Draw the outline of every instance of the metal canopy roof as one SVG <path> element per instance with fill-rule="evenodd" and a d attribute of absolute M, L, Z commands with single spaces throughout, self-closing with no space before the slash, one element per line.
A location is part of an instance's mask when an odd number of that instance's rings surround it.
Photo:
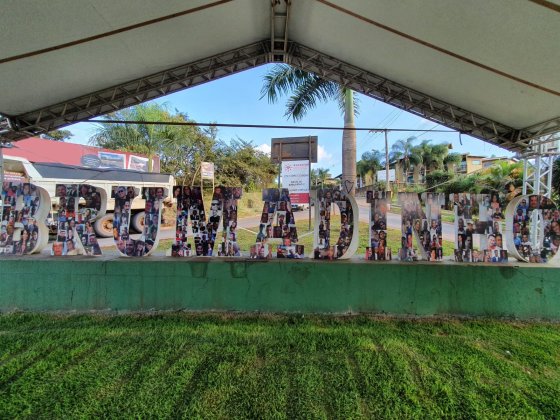
<path fill-rule="evenodd" d="M 525 150 L 530 139 L 560 131 L 560 1 L 484 0 L 444 0 L 402 1 L 380 0 L 290 0 L 288 5 L 285 0 L 170 0 L 159 2 L 148 0 L 123 1 L 107 0 L 52 0 L 48 1 L 11 1 L 0 16 L 0 113 L 8 117 L 11 128 L 3 130 L 4 139 L 16 139 L 67 125 L 270 62 L 286 62 L 343 84 L 359 92 L 510 150 Z"/>

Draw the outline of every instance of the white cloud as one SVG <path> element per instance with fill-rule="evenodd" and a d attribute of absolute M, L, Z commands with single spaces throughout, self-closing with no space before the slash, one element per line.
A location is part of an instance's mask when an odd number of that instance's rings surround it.
<path fill-rule="evenodd" d="M 332 163 L 333 158 L 332 154 L 326 151 L 324 147 L 319 145 L 317 150 L 318 154 L 318 164 L 323 166 L 327 164 Z"/>
<path fill-rule="evenodd" d="M 256 150 L 260 151 L 270 156 L 271 150 L 270 144 L 269 146 L 267 143 L 259 145 L 253 148 Z"/>

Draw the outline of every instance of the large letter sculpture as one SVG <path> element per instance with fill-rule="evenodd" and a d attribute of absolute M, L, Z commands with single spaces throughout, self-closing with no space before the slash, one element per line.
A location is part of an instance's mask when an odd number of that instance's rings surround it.
<path fill-rule="evenodd" d="M 215 188 L 211 204 L 207 229 L 210 236 L 210 255 L 214 254 L 214 248 L 219 228 L 220 219 L 223 218 L 222 228 L 223 226 L 221 242 L 218 245 L 217 256 L 236 257 L 242 256 L 237 239 L 237 225 L 238 201 L 242 195 L 242 187 L 225 187 L 221 186 Z"/>
<path fill-rule="evenodd" d="M 57 234 L 56 239 L 52 246 L 51 254 L 57 256 L 75 255 L 82 254 L 100 256 L 102 252 L 93 228 L 94 221 L 105 214 L 106 198 L 105 191 L 87 184 L 57 184 L 55 196 L 59 198 L 57 228 Z M 84 198 L 85 204 L 80 208 L 80 198 Z"/>
<path fill-rule="evenodd" d="M 262 199 L 264 202 L 259 229 L 255 245 L 251 245 L 250 258 L 263 259 L 272 258 L 272 245 L 277 243 L 276 256 L 279 258 L 304 258 L 304 250 L 303 245 L 298 245 L 298 235 L 294 215 L 291 209 L 291 203 L 288 189 L 264 189 L 262 193 Z"/>
<path fill-rule="evenodd" d="M 210 242 L 213 232 L 207 232 L 206 215 L 202 195 L 201 187 L 175 186 L 173 195 L 177 202 L 176 231 L 176 237 L 171 249 L 171 256 L 179 257 L 202 256 L 207 256 L 212 254 L 212 245 Z M 188 230 L 189 226 L 189 218 L 191 222 L 191 231 L 194 238 L 194 251 L 191 243 L 188 242 L 189 234 Z"/>
<path fill-rule="evenodd" d="M 399 202 L 401 206 L 401 248 L 399 252 L 399 260 L 414 261 L 420 259 L 431 261 L 439 261 L 443 259 L 442 235 L 441 207 L 445 204 L 445 197 L 443 194 L 431 193 L 423 193 L 422 196 L 425 206 L 425 213 L 423 209 L 417 193 L 399 193 Z M 415 243 L 420 251 L 419 256 Z"/>
<path fill-rule="evenodd" d="M 145 209 L 144 226 L 139 239 L 135 240 L 130 237 L 129 228 L 131 212 L 131 203 L 138 194 L 138 189 L 130 186 L 118 186 L 112 188 L 112 197 L 115 199 L 113 227 L 114 238 L 117 248 L 121 255 L 132 257 L 140 257 L 149 255 L 154 252 L 158 244 L 162 204 L 167 194 L 166 188 L 158 187 L 143 188 L 142 194 L 145 201 Z"/>
<path fill-rule="evenodd" d="M 355 220 L 359 220 L 359 209 L 357 203 L 352 195 L 343 193 L 339 188 L 334 189 L 323 189 L 312 191 L 312 197 L 315 203 L 315 214 L 314 247 L 313 258 L 318 259 L 348 259 L 352 257 L 358 248 L 359 240 L 358 229 Z M 341 220 L 339 237 L 335 244 L 331 244 L 330 238 L 331 224 L 331 212 L 332 204 L 336 204 L 340 211 Z"/>
<path fill-rule="evenodd" d="M 525 195 L 514 198 L 508 205 L 506 211 L 506 242 L 510 254 L 521 261 L 536 263 L 544 263 L 558 260 L 560 255 L 558 251 L 560 246 L 560 212 L 551 200 L 546 197 L 538 195 Z"/>
<path fill-rule="evenodd" d="M 455 234 L 455 261 L 460 262 L 507 262 L 508 254 L 504 246 L 501 224 L 503 216 L 502 202 L 498 193 L 487 194 L 454 193 L 449 196 L 450 204 L 454 208 L 455 220 L 454 224 Z"/>
<path fill-rule="evenodd" d="M 51 205 L 49 194 L 45 189 L 28 183 L 14 183 L 6 182 L 2 187 L 2 205 L 0 209 L 0 254 L 21 255 L 39 252 L 48 245 L 48 229 L 45 224 Z"/>
<path fill-rule="evenodd" d="M 366 195 L 367 203 L 370 203 L 370 209 L 369 238 L 368 247 L 366 247 L 366 259 L 376 261 L 392 260 L 392 254 L 391 249 L 387 245 L 387 213 L 391 198 L 391 192 L 381 191 L 367 191 Z"/>
<path fill-rule="evenodd" d="M 179 257 L 200 256 L 241 256 L 240 250 L 237 240 L 237 210 L 238 200 L 242 195 L 242 187 L 225 187 L 221 186 L 215 187 L 212 199 L 208 222 L 207 222 L 200 187 L 187 187 L 175 186 L 173 195 L 177 202 L 176 235 L 175 241 L 167 255 Z M 218 245 L 217 253 L 215 253 L 214 248 L 223 216 L 223 223 L 222 238 Z M 194 253 L 191 245 L 188 241 L 189 217 L 191 222 L 191 231 L 194 238 Z"/>

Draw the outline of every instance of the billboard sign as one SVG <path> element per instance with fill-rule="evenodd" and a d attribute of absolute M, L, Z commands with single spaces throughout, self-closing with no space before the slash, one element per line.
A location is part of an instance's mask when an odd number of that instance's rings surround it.
<path fill-rule="evenodd" d="M 282 162 L 282 187 L 289 190 L 291 204 L 309 204 L 309 188 L 310 182 L 309 178 L 310 162 L 307 160 L 298 160 L 296 161 L 286 161 Z"/>
<path fill-rule="evenodd" d="M 309 160 L 313 163 L 317 163 L 317 158 L 318 136 L 305 136 L 303 137 L 273 138 L 271 140 L 271 158 L 272 162 L 277 163 L 284 161 Z"/>

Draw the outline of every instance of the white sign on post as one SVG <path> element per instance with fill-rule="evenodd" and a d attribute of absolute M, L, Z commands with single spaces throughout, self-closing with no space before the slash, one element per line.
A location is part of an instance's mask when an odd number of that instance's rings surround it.
<path fill-rule="evenodd" d="M 384 169 L 382 170 L 377 171 L 377 179 L 379 182 L 384 181 L 386 181 L 386 170 Z M 395 182 L 396 180 L 396 176 L 395 169 L 390 169 L 389 172 L 389 181 L 391 182 Z"/>
<path fill-rule="evenodd" d="M 282 187 L 288 189 L 290 194 L 290 200 L 292 204 L 309 204 L 309 186 L 310 182 L 309 177 L 309 172 L 310 164 L 308 160 L 298 160 L 294 161 L 282 161 Z"/>
<path fill-rule="evenodd" d="M 204 179 L 214 179 L 214 163 L 210 162 L 202 162 L 201 165 L 201 177 Z"/>

